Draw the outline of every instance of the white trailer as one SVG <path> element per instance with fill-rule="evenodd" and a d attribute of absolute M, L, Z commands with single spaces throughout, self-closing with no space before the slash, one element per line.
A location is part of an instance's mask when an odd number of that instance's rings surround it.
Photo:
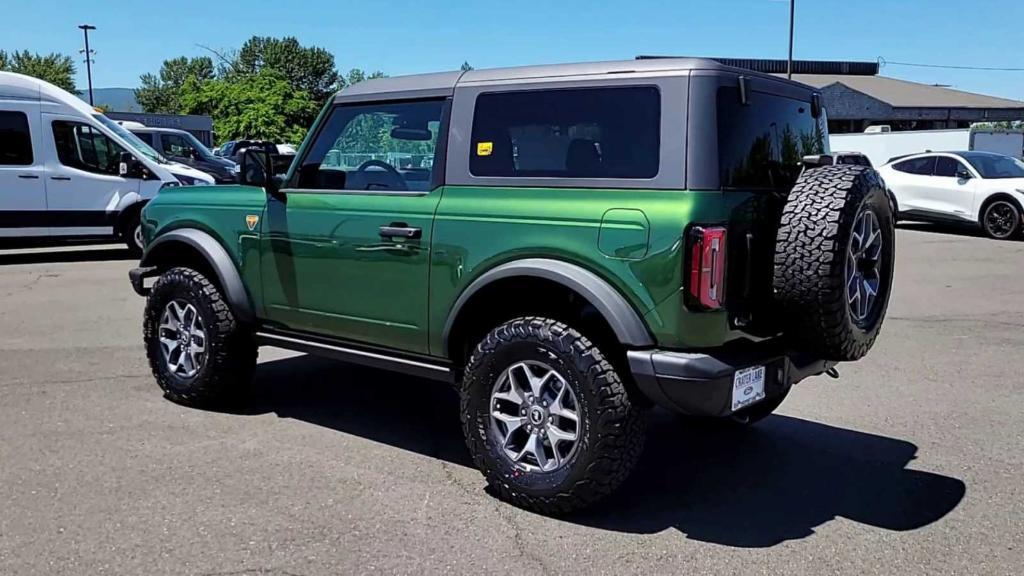
<path fill-rule="evenodd" d="M 884 132 L 845 134 L 830 134 L 830 147 L 833 152 L 859 152 L 867 156 L 875 167 L 883 165 L 893 157 L 930 151 L 965 151 L 972 150 L 994 152 L 1020 158 L 1024 155 L 1024 132 L 961 129 L 941 130 Z"/>

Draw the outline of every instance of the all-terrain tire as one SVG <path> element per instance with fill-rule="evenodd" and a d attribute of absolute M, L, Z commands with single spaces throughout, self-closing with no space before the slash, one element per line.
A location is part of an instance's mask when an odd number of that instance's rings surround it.
<path fill-rule="evenodd" d="M 777 235 L 773 281 L 774 295 L 781 306 L 784 332 L 795 347 L 827 360 L 852 361 L 865 356 L 877 337 L 887 308 L 892 284 L 895 247 L 894 219 L 889 198 L 878 174 L 871 168 L 852 165 L 835 165 L 804 171 L 789 195 Z M 871 313 L 858 321 L 852 313 L 848 293 L 848 252 L 854 237 L 854 225 L 863 211 L 871 211 L 876 219 L 883 247 L 876 271 L 880 279 Z"/>
<path fill-rule="evenodd" d="M 158 384 L 168 399 L 189 406 L 221 406 L 234 402 L 251 378 L 255 368 L 258 348 L 250 331 L 239 325 L 218 288 L 200 272 L 187 268 L 172 268 L 160 276 L 153 286 L 147 300 L 144 316 L 144 341 L 151 369 Z M 185 379 L 170 369 L 160 341 L 160 322 L 166 308 L 171 301 L 191 304 L 197 312 L 204 328 L 206 353 L 197 374 Z"/>
<path fill-rule="evenodd" d="M 509 321 L 490 332 L 475 349 L 466 368 L 460 391 L 463 430 L 470 453 L 495 495 L 517 506 L 545 514 L 563 514 L 586 507 L 611 493 L 624 481 L 635 465 L 643 449 L 643 415 L 630 401 L 622 380 L 600 350 L 578 331 L 558 321 L 539 317 L 525 317 Z M 491 394 L 500 375 L 516 362 L 541 362 L 555 370 L 576 395 L 579 419 L 577 430 L 579 441 L 560 469 L 544 472 L 516 463 L 504 453 L 491 420 Z"/>

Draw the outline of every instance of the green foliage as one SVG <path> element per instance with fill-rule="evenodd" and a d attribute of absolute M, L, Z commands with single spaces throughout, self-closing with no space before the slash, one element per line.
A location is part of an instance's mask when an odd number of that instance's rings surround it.
<path fill-rule="evenodd" d="M 146 112 L 180 114 L 204 114 L 213 117 L 218 139 L 257 138 L 298 143 L 314 120 L 322 104 L 340 88 L 366 80 L 385 77 L 381 71 L 369 73 L 356 67 L 343 76 L 335 68 L 334 56 L 323 48 L 301 45 L 294 37 L 278 38 L 253 36 L 239 50 L 221 52 L 210 49 L 220 61 L 216 67 L 210 57 L 191 58 L 181 57 L 165 61 L 158 74 L 146 74 L 140 77 L 141 86 L 136 91 L 136 98 Z M 372 140 L 380 137 L 380 131 L 369 128 L 359 131 Z"/>
<path fill-rule="evenodd" d="M 383 78 L 387 78 L 387 75 L 380 71 L 375 71 L 369 74 L 362 69 L 354 68 L 342 79 L 342 85 L 347 86 L 368 80 Z"/>
<path fill-rule="evenodd" d="M 231 73 L 245 76 L 256 74 L 264 70 L 273 70 L 281 74 L 296 92 L 304 92 L 315 102 L 323 104 L 339 87 L 340 76 L 335 69 L 334 56 L 325 49 L 318 47 L 303 47 L 295 37 L 276 38 L 254 36 L 244 43 L 230 68 Z"/>
<path fill-rule="evenodd" d="M 464 72 L 469 71 L 474 69 L 474 67 L 469 64 L 468 61 L 464 61 L 464 62 L 460 68 L 460 70 Z"/>
<path fill-rule="evenodd" d="M 157 113 L 178 114 L 183 113 L 181 101 L 186 83 L 190 80 L 199 84 L 214 79 L 214 68 L 212 60 L 207 57 L 190 58 L 181 57 L 164 61 L 158 75 L 145 74 L 140 77 L 141 87 L 135 91 L 136 99 L 146 112 Z"/>
<path fill-rule="evenodd" d="M 45 55 L 35 54 L 26 51 L 15 51 L 9 54 L 0 50 L 0 71 L 7 71 L 23 74 L 44 80 L 72 93 L 76 93 L 74 78 L 76 71 L 74 63 L 69 56 L 55 53 Z"/>
<path fill-rule="evenodd" d="M 182 114 L 206 114 L 214 118 L 214 128 L 220 139 L 253 138 L 296 143 L 302 140 L 309 125 L 305 119 L 315 116 L 319 106 L 303 92 L 295 92 L 286 78 L 277 71 L 266 69 L 253 74 L 199 81 L 193 78 L 187 79 L 181 90 L 180 104 Z"/>
<path fill-rule="evenodd" d="M 973 130 L 1017 130 L 1024 129 L 1024 122 L 1018 121 L 998 121 L 1000 122 L 977 123 L 971 126 Z"/>

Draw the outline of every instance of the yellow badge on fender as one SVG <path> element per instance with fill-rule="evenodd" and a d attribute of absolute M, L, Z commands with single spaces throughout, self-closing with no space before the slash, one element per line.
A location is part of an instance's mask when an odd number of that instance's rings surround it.
<path fill-rule="evenodd" d="M 253 231 L 260 220 L 258 215 L 246 215 L 245 221 L 249 231 Z"/>
<path fill-rule="evenodd" d="M 477 142 L 477 156 L 488 156 L 492 154 L 493 150 L 493 142 Z"/>

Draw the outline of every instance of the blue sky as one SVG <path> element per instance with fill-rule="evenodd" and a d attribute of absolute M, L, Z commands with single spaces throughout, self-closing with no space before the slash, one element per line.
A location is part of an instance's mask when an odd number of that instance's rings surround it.
<path fill-rule="evenodd" d="M 452 69 L 467 61 L 477 68 L 513 65 L 630 58 L 638 54 L 656 54 L 786 58 L 789 3 L 785 0 L 502 0 L 435 0 L 431 2 L 407 0 L 180 0 L 156 3 L 103 0 L 5 0 L 0 49 L 78 54 L 82 40 L 77 25 L 85 21 L 98 27 L 90 39 L 97 53 L 93 79 L 96 87 L 136 87 L 140 73 L 157 71 L 164 58 L 205 54 L 199 43 L 218 49 L 236 48 L 251 35 L 295 35 L 302 43 L 320 45 L 334 52 L 339 70 L 358 67 L 394 75 Z M 813 59 L 885 60 L 971 66 L 1024 67 L 1024 4 L 1018 0 L 853 0 L 797 0 L 796 58 Z M 887 66 L 884 75 L 1024 100 L 1024 72 L 998 72 L 935 70 Z M 85 87 L 85 66 L 80 64 L 79 86 Z"/>

